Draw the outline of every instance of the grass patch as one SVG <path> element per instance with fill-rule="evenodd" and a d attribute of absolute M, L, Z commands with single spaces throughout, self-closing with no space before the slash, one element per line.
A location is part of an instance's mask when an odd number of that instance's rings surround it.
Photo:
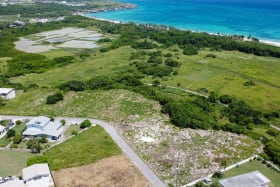
<path fill-rule="evenodd" d="M 118 147 L 107 133 L 103 128 L 97 125 L 97 126 L 93 127 L 82 133 L 51 149 L 46 152 L 45 154 L 49 161 L 50 166 L 52 170 L 57 170 L 65 168 L 74 167 L 85 165 L 96 162 L 101 159 L 120 154 L 121 152 L 120 148 Z"/>
<path fill-rule="evenodd" d="M 27 115 L 33 115 L 60 116 L 83 117 L 88 117 L 102 119 L 108 121 L 117 121 L 128 118 L 128 116 L 137 114 L 141 117 L 149 116 L 154 113 L 159 113 L 157 108 L 159 104 L 157 102 L 149 100 L 138 94 L 125 90 L 100 90 L 77 92 L 67 92 L 64 96 L 64 100 L 52 105 L 46 105 L 46 97 L 54 93 L 53 89 L 39 89 L 34 90 L 29 90 L 13 100 L 8 101 L 6 105 L 0 108 L 0 114 Z M 125 109 L 129 104 L 129 110 Z"/>
<path fill-rule="evenodd" d="M 280 99 L 278 96 L 280 93 L 279 75 L 280 69 L 279 59 L 268 57 L 261 57 L 234 51 L 228 51 L 216 52 L 205 50 L 201 50 L 198 55 L 190 56 L 185 56 L 180 53 L 177 56 L 181 66 L 178 70 L 178 75 L 168 77 L 161 80 L 160 81 L 162 85 L 176 86 L 180 83 L 180 88 L 190 89 L 195 91 L 201 88 L 205 88 L 210 91 L 215 91 L 220 95 L 227 94 L 235 97 L 238 99 L 246 101 L 250 105 L 262 111 L 275 111 L 279 110 Z M 210 58 L 204 59 L 205 55 L 209 53 L 214 53 L 218 58 Z M 255 86 L 244 86 L 244 83 L 252 80 L 255 84 Z M 145 81 L 150 83 L 154 80 L 153 77 L 146 77 Z M 168 53 L 167 49 L 164 53 Z"/>
<path fill-rule="evenodd" d="M 279 187 L 280 185 L 280 174 L 271 168 L 261 163 L 261 161 L 253 160 L 253 161 L 243 164 L 237 168 L 232 169 L 224 173 L 223 178 L 227 178 L 243 174 L 257 170 L 259 171 L 271 180 L 271 187 Z"/>
<path fill-rule="evenodd" d="M 66 130 L 64 134 L 66 138 L 67 137 L 71 136 L 73 131 L 79 132 L 78 131 L 80 130 L 80 126 L 78 125 L 70 125 Z"/>
<path fill-rule="evenodd" d="M 128 60 L 130 56 L 130 51 L 133 51 L 128 47 L 124 47 L 119 49 L 114 50 L 107 53 L 98 53 L 97 55 L 66 66 L 62 68 L 58 68 L 39 74 L 30 74 L 23 76 L 16 77 L 12 79 L 12 82 L 16 82 L 21 83 L 26 85 L 30 84 L 35 83 L 41 86 L 56 86 L 69 80 L 88 80 L 95 76 L 104 75 L 110 75 L 113 73 L 119 72 L 121 70 L 125 70 L 126 66 L 128 66 L 129 62 Z M 59 56 L 61 52 L 53 52 L 51 51 L 47 53 L 47 57 L 52 58 L 55 56 Z"/>
<path fill-rule="evenodd" d="M 5 151 L 4 151 L 0 151 L 0 161 L 1 159 L 0 166 L 0 176 L 7 176 L 19 174 L 22 170 L 22 168 L 26 167 L 26 162 L 29 157 L 33 156 L 35 156 L 30 153 L 26 152 Z"/>

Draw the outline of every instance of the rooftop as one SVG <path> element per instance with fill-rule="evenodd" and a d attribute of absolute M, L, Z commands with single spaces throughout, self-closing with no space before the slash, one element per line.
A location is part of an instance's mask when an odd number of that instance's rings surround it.
<path fill-rule="evenodd" d="M 31 166 L 27 167 L 22 170 L 23 175 L 23 179 L 25 180 L 29 180 L 37 176 L 48 175 L 50 176 L 50 171 L 47 163 L 43 163 L 45 164 L 35 164 Z"/>
<path fill-rule="evenodd" d="M 14 88 L 0 88 L 0 94 L 7 94 L 14 90 Z"/>
<path fill-rule="evenodd" d="M 271 181 L 260 172 L 259 171 L 255 171 L 253 172 L 252 172 L 244 174 L 229 178 L 221 180 L 220 183 L 223 187 L 265 187 L 265 184 L 271 183 L 269 182 Z"/>

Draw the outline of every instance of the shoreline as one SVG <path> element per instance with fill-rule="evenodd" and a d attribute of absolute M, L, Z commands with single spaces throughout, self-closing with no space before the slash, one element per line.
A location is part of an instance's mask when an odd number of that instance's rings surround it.
<path fill-rule="evenodd" d="M 88 16 L 87 13 L 92 13 L 96 13 L 101 12 L 103 11 L 98 11 L 96 12 L 88 12 L 86 13 L 84 12 L 79 13 L 80 16 L 82 16 L 93 19 L 101 21 L 104 21 L 117 24 L 125 24 L 126 22 L 119 21 L 117 20 L 113 20 L 101 18 L 96 17 L 92 16 Z M 280 48 L 280 41 L 273 41 L 260 38 L 258 38 L 260 43 Z M 107 11 L 114 11 L 119 10 L 132 9 L 131 5 L 130 8 L 119 9 L 111 10 L 104 10 Z M 222 36 L 230 36 L 233 34 L 219 34 Z M 206 31 L 197 31 L 189 30 L 189 31 L 194 32 L 199 32 L 197 33 L 204 32 Z M 209 32 L 205 32 L 211 35 L 217 35 L 217 34 Z M 246 39 L 248 38 L 244 38 L 243 41 L 253 41 L 251 40 Z M 188 31 L 187 29 L 180 29 L 176 27 L 173 27 L 180 30 L 184 30 Z M 172 26 L 165 25 L 167 29 L 171 27 Z M 133 8 L 135 8 L 137 7 L 135 4 Z M 132 21 L 133 23 L 138 24 L 138 23 Z"/>

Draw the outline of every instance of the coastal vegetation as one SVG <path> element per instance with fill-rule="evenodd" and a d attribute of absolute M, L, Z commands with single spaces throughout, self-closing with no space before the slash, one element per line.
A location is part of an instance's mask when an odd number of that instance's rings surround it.
<path fill-rule="evenodd" d="M 159 104 L 162 115 L 168 115 L 171 123 L 179 129 L 188 128 L 210 130 L 221 130 L 246 135 L 265 144 L 264 156 L 276 164 L 280 165 L 279 148 L 279 133 L 275 132 L 270 125 L 273 121 L 279 120 L 279 69 L 280 48 L 263 44 L 255 41 L 251 42 L 241 41 L 239 37 L 212 35 L 205 33 L 197 33 L 152 25 L 120 24 L 99 21 L 77 16 L 68 16 L 64 21 L 41 24 L 29 24 L 24 27 L 15 29 L 8 28 L 2 23 L 0 37 L 0 59 L 5 58 L 1 63 L 5 67 L 0 73 L 0 86 L 5 87 L 14 87 L 24 91 L 17 98 L 6 102 L 4 106 L 0 106 L 0 112 L 4 114 L 27 115 L 73 116 L 80 117 L 96 117 L 104 120 L 120 122 L 134 115 L 144 116 L 153 114 L 155 103 Z M 36 54 L 26 53 L 15 49 L 13 44 L 18 38 L 44 31 L 62 28 L 63 27 L 79 27 L 95 30 L 106 35 L 110 35 L 109 39 L 101 39 L 98 43 L 107 43 L 99 49 L 86 51 L 74 49 L 62 49 Z M 69 145 L 83 146 L 79 142 L 88 142 L 92 133 L 96 132 L 91 129 L 46 152 L 47 159 L 54 170 L 69 167 L 87 164 L 109 155 L 117 154 L 118 150 L 104 134 L 100 133 L 100 141 L 106 140 L 110 142 L 101 142 L 91 141 L 88 145 L 95 144 L 99 149 L 104 143 L 109 145 L 108 150 L 114 151 L 109 153 L 105 151 L 101 157 L 92 157 L 85 153 L 88 147 L 82 148 L 79 153 Z M 162 147 L 168 147 L 168 142 L 162 142 Z M 86 155 L 80 159 L 74 155 Z M 188 89 L 195 92 L 186 93 Z M 90 152 L 95 156 L 96 152 Z"/>

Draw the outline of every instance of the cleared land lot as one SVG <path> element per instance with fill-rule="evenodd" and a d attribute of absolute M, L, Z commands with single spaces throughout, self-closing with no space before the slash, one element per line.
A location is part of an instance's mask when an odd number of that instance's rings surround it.
<path fill-rule="evenodd" d="M 58 171 L 52 172 L 57 185 L 61 187 L 76 186 L 90 187 L 93 186 L 122 186 L 145 187 L 149 187 L 150 185 L 138 170 L 125 155 L 121 155 L 115 156 L 103 159 L 95 163 L 86 166 L 70 168 Z"/>
<path fill-rule="evenodd" d="M 15 48 L 22 51 L 29 53 L 38 53 L 45 52 L 49 51 L 53 49 L 66 48 L 95 48 L 99 46 L 95 43 L 101 38 L 102 35 L 94 31 L 92 31 L 80 28 L 62 28 L 64 29 L 55 30 L 51 31 L 43 32 L 25 37 L 21 37 L 19 41 L 15 42 Z"/>

